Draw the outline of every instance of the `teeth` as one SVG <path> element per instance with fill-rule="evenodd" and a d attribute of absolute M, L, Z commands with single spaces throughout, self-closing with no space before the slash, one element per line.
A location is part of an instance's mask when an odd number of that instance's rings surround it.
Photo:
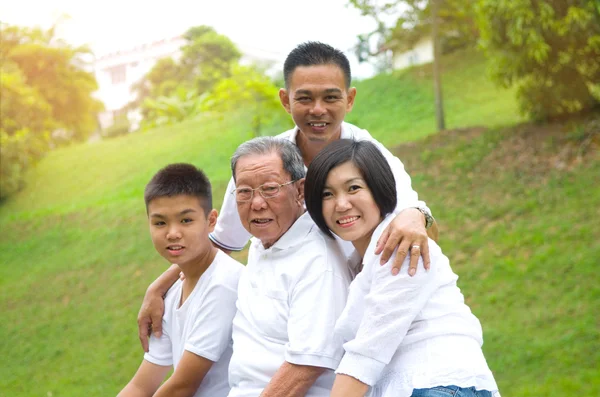
<path fill-rule="evenodd" d="M 184 248 L 181 246 L 170 246 L 169 249 L 174 250 L 178 250 Z"/>
<path fill-rule="evenodd" d="M 354 216 L 356 217 L 346 218 L 342 220 L 338 220 L 339 225 L 340 224 L 344 224 L 352 222 L 358 219 L 358 217 Z"/>
<path fill-rule="evenodd" d="M 254 222 L 257 223 L 266 223 L 270 221 L 267 219 L 255 219 Z"/>
<path fill-rule="evenodd" d="M 326 125 L 326 123 L 309 123 L 313 126 L 318 127 L 325 127 Z"/>

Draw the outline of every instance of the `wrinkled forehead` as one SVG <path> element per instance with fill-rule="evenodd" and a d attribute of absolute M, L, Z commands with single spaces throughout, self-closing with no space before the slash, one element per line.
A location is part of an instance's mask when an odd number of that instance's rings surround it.
<path fill-rule="evenodd" d="M 236 185 L 255 183 L 262 181 L 262 183 L 271 182 L 280 182 L 281 178 L 290 177 L 284 168 L 281 156 L 278 152 L 274 151 L 267 154 L 250 154 L 240 157 L 236 164 L 235 175 Z"/>

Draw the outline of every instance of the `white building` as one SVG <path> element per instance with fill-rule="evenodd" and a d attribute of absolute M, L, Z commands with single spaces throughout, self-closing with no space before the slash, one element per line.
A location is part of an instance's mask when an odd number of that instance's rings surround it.
<path fill-rule="evenodd" d="M 433 42 L 431 36 L 425 36 L 418 41 L 411 49 L 402 53 L 394 54 L 393 57 L 393 69 L 403 69 L 412 66 L 433 62 L 434 57 L 433 46 Z"/>
<path fill-rule="evenodd" d="M 160 58 L 171 57 L 177 61 L 181 54 L 180 48 L 185 44 L 185 39 L 180 36 L 139 46 L 128 50 L 111 53 L 98 58 L 94 61 L 94 70 L 99 88 L 93 95 L 105 104 L 105 111 L 99 114 L 99 121 L 102 129 L 109 127 L 114 123 L 115 116 L 119 114 L 126 105 L 136 99 L 131 86 L 141 80 L 151 69 Z M 266 73 L 272 77 L 281 72 L 283 65 L 282 54 L 276 54 L 271 52 L 243 46 L 238 49 L 243 53 L 240 63 L 245 65 L 250 64 L 258 64 L 266 69 Z M 127 114 L 132 130 L 137 129 L 141 120 L 141 115 L 139 111 L 132 111 Z"/>

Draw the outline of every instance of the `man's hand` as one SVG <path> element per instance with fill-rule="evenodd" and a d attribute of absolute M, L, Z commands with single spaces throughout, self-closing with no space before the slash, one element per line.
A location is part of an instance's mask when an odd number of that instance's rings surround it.
<path fill-rule="evenodd" d="M 145 352 L 149 352 L 149 345 L 148 338 L 153 331 L 156 338 L 160 337 L 162 333 L 162 318 L 164 314 L 164 302 L 163 295 L 151 287 L 149 287 L 146 292 L 137 318 L 139 339 Z"/>
<path fill-rule="evenodd" d="M 381 265 L 387 263 L 396 248 L 398 248 L 392 269 L 392 274 L 396 275 L 399 273 L 401 266 L 410 251 L 410 266 L 408 272 L 410 276 L 415 276 L 419 257 L 422 256 L 425 269 L 429 270 L 430 262 L 427 231 L 425 227 L 425 217 L 418 209 L 412 208 L 407 208 L 399 213 L 392 221 L 383 232 L 377 243 L 375 254 L 381 254 Z"/>
<path fill-rule="evenodd" d="M 156 337 L 162 336 L 162 318 L 164 314 L 164 296 L 174 283 L 179 279 L 181 270 L 177 265 L 174 264 L 148 287 L 137 318 L 138 326 L 138 335 L 144 351 L 147 352 L 149 348 L 148 339 L 152 331 Z"/>

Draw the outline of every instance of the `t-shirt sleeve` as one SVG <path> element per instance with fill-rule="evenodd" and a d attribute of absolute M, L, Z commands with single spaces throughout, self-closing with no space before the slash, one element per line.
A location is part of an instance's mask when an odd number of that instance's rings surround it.
<path fill-rule="evenodd" d="M 214 231 L 209 236 L 212 241 L 219 246 L 227 250 L 236 251 L 242 250 L 249 240 L 251 236 L 243 226 L 240 220 L 234 195 L 230 193 L 235 189 L 235 184 L 233 178 L 231 178 L 225 192 L 223 201 Z"/>
<path fill-rule="evenodd" d="M 169 366 L 173 365 L 172 348 L 172 343 L 169 335 L 166 330 L 165 323 L 163 320 L 163 331 L 161 337 L 157 338 L 152 334 L 149 339 L 149 351 L 144 356 L 145 360 L 157 365 L 164 366 Z"/>
<path fill-rule="evenodd" d="M 209 288 L 204 299 L 201 304 L 194 312 L 195 319 L 193 319 L 192 328 L 188 338 L 185 342 L 184 349 L 214 362 L 218 361 L 223 353 L 231 342 L 232 324 L 236 309 L 237 290 L 232 286 L 221 284 L 215 284 Z"/>
<path fill-rule="evenodd" d="M 348 283 L 338 274 L 331 270 L 324 270 L 298 282 L 291 295 L 290 311 L 288 321 L 288 333 L 289 341 L 286 346 L 285 357 L 287 362 L 298 365 L 308 365 L 333 369 L 337 368 L 343 354 L 343 341 L 339 335 L 334 334 L 335 322 L 345 307 Z"/>

